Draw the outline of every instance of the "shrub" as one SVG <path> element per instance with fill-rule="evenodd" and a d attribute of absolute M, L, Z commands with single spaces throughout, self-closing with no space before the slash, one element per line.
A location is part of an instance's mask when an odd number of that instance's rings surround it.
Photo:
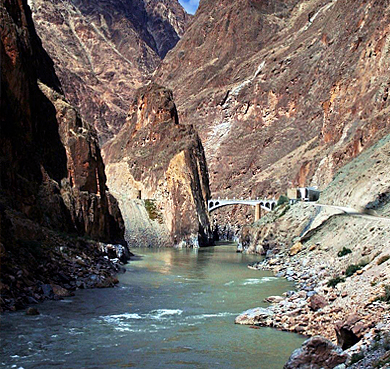
<path fill-rule="evenodd" d="M 348 266 L 345 272 L 346 277 L 349 277 L 356 273 L 359 269 L 360 270 L 368 264 L 368 262 L 364 261 L 363 261 L 356 265 L 354 264 Z"/>
<path fill-rule="evenodd" d="M 355 265 L 353 264 L 348 266 L 345 272 L 346 277 L 349 277 L 356 273 L 357 271 L 361 269 L 361 268 L 359 265 Z"/>
<path fill-rule="evenodd" d="M 327 286 L 330 287 L 334 288 L 337 284 L 344 282 L 346 280 L 342 277 L 338 276 L 334 278 L 333 278 L 328 281 Z"/>
<path fill-rule="evenodd" d="M 378 301 L 382 301 L 385 302 L 390 303 L 390 285 L 385 285 L 384 289 L 385 289 L 384 295 L 381 296 L 377 298 Z"/>
<path fill-rule="evenodd" d="M 363 359 L 364 358 L 364 354 L 361 352 L 359 353 L 354 353 L 351 358 L 350 363 L 351 365 L 356 363 Z"/>
<path fill-rule="evenodd" d="M 337 255 L 339 256 L 337 257 L 342 257 L 351 253 L 352 253 L 352 250 L 348 248 L 344 247 L 343 248 L 343 249 L 339 251 Z"/>
<path fill-rule="evenodd" d="M 144 202 L 146 210 L 151 220 L 157 220 L 160 224 L 163 223 L 163 218 L 161 213 L 157 208 L 155 202 L 155 200 L 152 200 L 146 199 Z"/>
<path fill-rule="evenodd" d="M 289 198 L 287 196 L 283 195 L 281 195 L 278 200 L 277 202 L 277 206 L 279 206 L 286 203 L 289 203 Z"/>
<path fill-rule="evenodd" d="M 384 263 L 390 259 L 390 255 L 384 255 L 386 256 L 382 256 L 377 262 L 377 265 L 380 265 Z"/>

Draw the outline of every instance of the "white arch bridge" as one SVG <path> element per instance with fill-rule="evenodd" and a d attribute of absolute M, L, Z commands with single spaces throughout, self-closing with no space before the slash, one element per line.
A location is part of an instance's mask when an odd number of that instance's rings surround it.
<path fill-rule="evenodd" d="M 277 204 L 277 201 L 274 199 L 258 199 L 254 200 L 250 199 L 209 199 L 208 202 L 208 209 L 209 213 L 219 208 L 232 205 L 246 205 L 255 207 L 255 221 L 259 220 L 261 216 L 261 208 L 265 211 L 273 211 Z"/>

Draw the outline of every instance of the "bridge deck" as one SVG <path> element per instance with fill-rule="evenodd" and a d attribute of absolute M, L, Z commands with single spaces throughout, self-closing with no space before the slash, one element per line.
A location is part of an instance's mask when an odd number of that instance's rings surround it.
<path fill-rule="evenodd" d="M 255 199 L 257 200 L 249 199 L 210 199 L 208 202 L 208 211 L 210 212 L 215 210 L 218 208 L 231 205 L 244 205 L 253 206 L 260 205 L 261 208 L 267 211 L 275 210 L 274 209 L 277 203 L 276 199 Z"/>

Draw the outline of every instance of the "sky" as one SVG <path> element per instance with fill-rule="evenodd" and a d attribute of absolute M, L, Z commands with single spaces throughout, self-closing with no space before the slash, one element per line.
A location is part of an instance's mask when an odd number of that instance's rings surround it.
<path fill-rule="evenodd" d="M 195 13 L 196 9 L 197 9 L 199 4 L 199 0 L 178 0 L 188 13 L 193 14 Z"/>

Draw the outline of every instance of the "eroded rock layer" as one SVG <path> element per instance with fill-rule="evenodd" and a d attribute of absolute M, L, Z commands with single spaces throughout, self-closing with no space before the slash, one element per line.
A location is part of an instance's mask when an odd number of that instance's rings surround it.
<path fill-rule="evenodd" d="M 183 243 L 189 246 L 208 245 L 211 241 L 211 236 L 206 201 L 210 197 L 207 166 L 202 145 L 197 133 L 192 126 L 179 124 L 176 108 L 171 91 L 153 83 L 140 90 L 130 109 L 127 121 L 116 138 L 104 147 L 105 158 L 110 187 L 120 202 L 122 212 L 131 229 L 135 229 L 132 211 L 133 205 L 125 203 L 134 200 L 140 193 L 151 218 L 156 224 L 155 231 L 160 239 L 157 245 L 173 246 Z"/>
<path fill-rule="evenodd" d="M 184 31 L 188 20 L 188 16 L 177 0 L 173 1 L 159 0 L 125 0 L 95 1 L 74 0 L 56 1 L 30 0 L 30 4 L 38 33 L 42 40 L 44 47 L 52 58 L 67 99 L 73 105 L 78 108 L 83 118 L 97 129 L 100 141 L 104 142 L 118 132 L 125 120 L 128 107 L 135 90 L 143 85 L 168 51 L 175 45 Z"/>
<path fill-rule="evenodd" d="M 43 265 L 45 259 L 50 260 L 51 253 L 61 253 L 58 248 L 81 247 L 76 238 L 80 236 L 105 242 L 124 243 L 123 221 L 117 204 L 107 190 L 103 163 L 95 132 L 88 124 L 81 120 L 77 112 L 63 97 L 60 84 L 54 72 L 53 63 L 42 47 L 40 40 L 35 32 L 30 10 L 26 1 L 6 0 L 0 4 L 1 32 L 1 94 L 0 175 L 1 181 L 0 204 L 1 226 L 0 242 L 1 248 L 1 283 L 2 297 L 1 304 L 10 307 L 20 306 L 39 290 L 38 282 L 47 283 L 47 279 L 66 272 L 66 268 Z M 74 241 L 66 235 L 72 235 Z"/>
<path fill-rule="evenodd" d="M 183 123 L 192 123 L 200 133 L 209 165 L 212 190 L 215 195 L 258 196 L 277 193 L 292 185 L 312 184 L 325 187 L 340 167 L 389 132 L 388 110 L 389 64 L 389 2 L 371 0 L 362 2 L 350 0 L 268 1 L 243 0 L 225 1 L 203 0 L 189 29 L 173 50 L 168 54 L 156 75 L 157 80 L 173 90 Z"/>

